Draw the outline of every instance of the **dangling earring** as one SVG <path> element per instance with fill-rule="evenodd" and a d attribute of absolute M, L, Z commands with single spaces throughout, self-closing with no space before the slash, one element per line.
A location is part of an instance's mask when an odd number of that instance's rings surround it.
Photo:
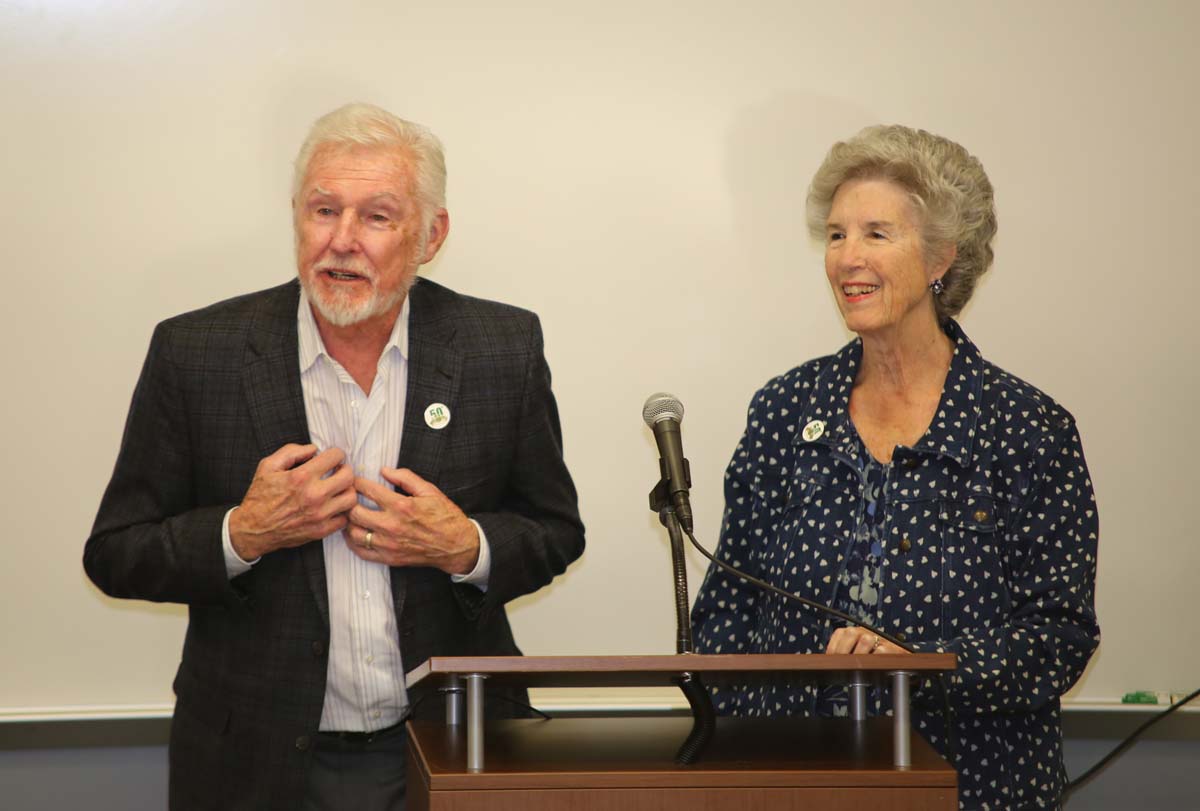
<path fill-rule="evenodd" d="M 935 296 L 940 296 L 945 289 L 945 285 L 941 278 L 936 278 L 929 284 L 929 288 Z"/>

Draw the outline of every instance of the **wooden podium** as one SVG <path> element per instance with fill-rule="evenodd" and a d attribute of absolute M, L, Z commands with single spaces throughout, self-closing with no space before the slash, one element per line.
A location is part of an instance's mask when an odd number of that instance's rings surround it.
<path fill-rule="evenodd" d="M 764 811 L 957 809 L 956 772 L 909 728 L 908 687 L 910 677 L 955 669 L 955 657 L 950 654 L 847 656 L 815 655 L 687 655 L 660 656 L 432 658 L 407 675 L 409 685 L 430 683 L 447 692 L 446 722 L 408 722 L 408 808 L 412 811 L 537 811 L 545 808 L 578 811 L 638 811 L 756 809 Z M 483 721 L 483 683 L 532 687 L 667 686 L 683 672 L 701 674 L 707 683 L 786 680 L 790 683 L 845 684 L 850 687 L 851 712 L 857 719 L 718 719 L 716 734 L 696 764 L 678 765 L 673 758 L 693 725 L 688 717 L 616 717 Z M 892 718 L 865 718 L 866 687 L 891 682 L 895 712 Z"/>

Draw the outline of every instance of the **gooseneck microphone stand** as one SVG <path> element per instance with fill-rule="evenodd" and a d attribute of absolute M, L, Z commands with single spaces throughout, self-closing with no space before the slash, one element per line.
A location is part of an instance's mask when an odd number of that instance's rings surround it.
<path fill-rule="evenodd" d="M 676 654 L 690 654 L 694 652 L 688 604 L 688 591 L 682 528 L 671 501 L 669 491 L 669 474 L 664 460 L 660 460 L 660 480 L 650 494 L 650 509 L 658 514 L 660 521 L 667 530 L 671 545 L 677 625 Z M 711 739 L 715 730 L 715 714 L 710 695 L 698 674 L 686 671 L 673 680 L 687 699 L 692 712 L 693 724 L 691 731 L 675 757 L 677 764 L 688 765 L 696 762 Z M 684 459 L 684 470 L 690 487 L 690 471 Z"/>

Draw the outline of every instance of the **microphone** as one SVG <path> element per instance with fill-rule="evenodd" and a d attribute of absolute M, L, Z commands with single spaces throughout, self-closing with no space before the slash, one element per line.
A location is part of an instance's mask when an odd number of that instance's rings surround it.
<path fill-rule="evenodd" d="M 693 520 L 689 497 L 690 481 L 690 469 L 687 459 L 683 456 L 680 426 L 684 411 L 682 403 L 672 394 L 660 392 L 651 395 L 646 401 L 643 408 L 643 419 L 652 430 L 659 450 L 661 474 L 676 515 L 681 525 L 687 533 L 693 532 Z"/>

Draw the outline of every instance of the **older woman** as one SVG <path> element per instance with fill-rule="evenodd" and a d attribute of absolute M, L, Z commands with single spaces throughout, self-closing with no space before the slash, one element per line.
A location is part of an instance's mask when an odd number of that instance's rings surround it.
<path fill-rule="evenodd" d="M 812 181 L 808 202 L 809 230 L 824 242 L 826 275 L 846 325 L 859 337 L 835 354 L 810 361 L 766 383 L 751 402 L 747 427 L 726 474 L 726 509 L 718 556 L 789 591 L 832 605 L 922 651 L 955 652 L 959 665 L 949 684 L 956 746 L 948 747 L 938 692 L 927 684 L 914 693 L 914 716 L 918 730 L 944 755 L 954 751 L 963 809 L 1056 808 L 1064 784 L 1059 697 L 1077 681 L 1100 638 L 1093 605 L 1098 523 L 1092 488 L 1074 419 L 1045 393 L 987 362 L 954 319 L 991 263 L 996 224 L 992 188 L 979 161 L 957 144 L 921 130 L 877 126 L 833 147 Z M 902 653 L 897 646 L 750 587 L 713 567 L 704 582 L 692 612 L 699 650 L 714 653 Z M 845 714 L 846 691 L 757 685 L 716 690 L 718 712 L 752 716 Z M 876 713 L 889 711 L 886 694 L 872 697 Z"/>

